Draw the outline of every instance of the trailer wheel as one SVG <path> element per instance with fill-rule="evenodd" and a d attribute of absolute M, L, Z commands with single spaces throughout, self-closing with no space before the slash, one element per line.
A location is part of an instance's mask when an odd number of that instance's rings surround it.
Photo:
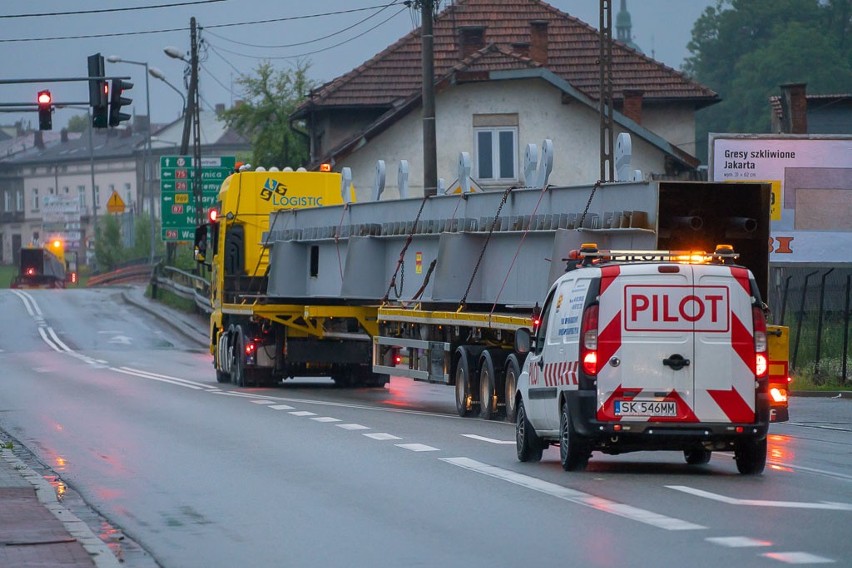
<path fill-rule="evenodd" d="M 223 366 L 223 354 L 228 357 L 227 342 L 227 335 L 223 332 L 218 338 L 215 344 L 215 350 L 214 365 L 216 377 L 218 383 L 228 383 L 230 380 L 230 374 Z M 216 330 L 214 330 L 213 337 L 217 336 Z M 225 348 L 223 353 L 223 344 Z"/>
<path fill-rule="evenodd" d="M 484 350 L 480 362 L 479 386 L 480 394 L 480 417 L 485 420 L 489 420 L 497 416 L 498 410 L 498 393 L 504 389 L 499 389 L 501 385 L 502 376 L 498 375 L 498 369 L 502 372 L 502 352 L 498 350 Z"/>
<path fill-rule="evenodd" d="M 560 420 L 560 458 L 562 466 L 565 471 L 579 471 L 585 469 L 588 463 L 590 453 L 587 443 L 583 441 L 574 428 L 569 412 L 567 400 L 562 405 Z"/>
<path fill-rule="evenodd" d="M 231 382 L 238 387 L 242 387 L 246 386 L 245 351 L 245 337 L 241 326 L 237 325 L 235 328 L 233 348 L 233 359 L 231 369 Z"/>
<path fill-rule="evenodd" d="M 515 397 L 517 386 L 518 378 L 520 374 L 520 366 L 516 354 L 510 354 L 505 365 L 504 382 L 505 412 L 507 421 L 514 422 L 516 417 L 516 401 Z"/>
<path fill-rule="evenodd" d="M 516 438 L 516 450 L 518 460 L 522 462 L 537 462 L 541 460 L 543 452 L 542 444 L 526 416 L 523 403 L 520 399 L 517 403 Z"/>
<path fill-rule="evenodd" d="M 767 441 L 764 437 L 762 440 L 758 440 L 748 439 L 739 441 L 736 445 L 734 455 L 739 473 L 746 475 L 754 475 L 761 474 L 765 468 L 767 453 Z"/>
<path fill-rule="evenodd" d="M 687 464 L 692 465 L 700 465 L 709 463 L 712 454 L 711 450 L 701 448 L 699 449 L 684 450 L 684 457 Z"/>
<path fill-rule="evenodd" d="M 474 404 L 472 398 L 473 394 L 472 381 L 472 373 L 473 363 L 469 351 L 466 347 L 459 347 L 456 352 L 455 393 L 457 412 L 461 417 L 466 417 L 472 415 Z"/>

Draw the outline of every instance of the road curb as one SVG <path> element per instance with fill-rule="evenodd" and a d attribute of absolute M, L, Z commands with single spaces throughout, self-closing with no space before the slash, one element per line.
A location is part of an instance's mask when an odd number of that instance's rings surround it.
<path fill-rule="evenodd" d="M 12 450 L 0 449 L 0 457 L 34 487 L 38 500 L 58 519 L 69 533 L 73 537 L 79 542 L 90 556 L 97 568 L 119 568 L 120 564 L 114 553 L 105 542 L 95 535 L 88 525 L 60 503 L 57 498 L 55 489 L 48 481 L 29 467 L 14 454 Z"/>
<path fill-rule="evenodd" d="M 202 347 L 208 347 L 208 339 L 206 331 L 200 330 L 192 324 L 181 319 L 175 310 L 161 305 L 154 306 L 155 300 L 146 299 L 145 302 L 133 297 L 132 290 L 122 290 L 122 297 L 125 302 L 144 310 L 154 316 L 168 324 L 175 330 L 188 339 Z"/>

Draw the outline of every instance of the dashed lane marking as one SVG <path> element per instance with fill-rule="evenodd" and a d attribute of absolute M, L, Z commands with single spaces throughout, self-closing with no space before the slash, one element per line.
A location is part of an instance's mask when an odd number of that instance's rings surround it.
<path fill-rule="evenodd" d="M 439 451 L 439 449 L 423 444 L 415 443 L 410 444 L 396 444 L 397 447 L 408 450 L 416 452 L 420 452 Z"/>
<path fill-rule="evenodd" d="M 308 411 L 295 411 L 293 412 L 288 413 L 295 416 L 316 416 L 316 414 Z"/>
<path fill-rule="evenodd" d="M 820 564 L 835 563 L 835 560 L 808 553 L 804 552 L 780 552 L 778 553 L 764 553 L 762 556 L 789 564 Z"/>
<path fill-rule="evenodd" d="M 711 543 L 731 548 L 761 547 L 772 546 L 773 543 L 769 541 L 755 539 L 747 537 L 741 537 L 735 536 L 733 537 L 714 537 L 706 538 L 705 540 Z"/>
<path fill-rule="evenodd" d="M 365 430 L 370 429 L 370 427 L 358 424 L 352 423 L 345 424 L 337 424 L 336 426 L 343 429 L 348 430 Z"/>
<path fill-rule="evenodd" d="M 340 422 L 341 420 L 336 418 L 330 417 L 314 417 L 316 418 L 311 418 L 311 420 L 323 423 L 327 423 Z"/>
<path fill-rule="evenodd" d="M 517 443 L 514 440 L 500 440 L 489 438 L 482 436 L 474 434 L 462 434 L 462 436 L 472 439 L 486 442 L 494 444 L 508 445 Z"/>
<path fill-rule="evenodd" d="M 273 404 L 267 407 L 274 410 L 292 410 L 295 408 L 294 407 L 284 404 Z"/>
<path fill-rule="evenodd" d="M 274 400 L 263 399 L 259 399 L 261 400 L 251 400 L 250 402 L 254 404 L 263 405 L 270 405 L 274 404 Z"/>
<path fill-rule="evenodd" d="M 825 510 L 852 511 L 852 504 L 836 502 L 804 502 L 782 501 L 774 501 L 751 499 L 741 499 L 729 497 L 686 486 L 674 485 L 667 486 L 667 488 L 732 505 L 739 505 L 784 508 L 812 509 Z"/>
<path fill-rule="evenodd" d="M 508 482 L 581 505 L 667 530 L 692 530 L 705 529 L 706 527 L 672 517 L 666 516 L 571 489 L 512 471 L 503 469 L 463 457 L 455 458 L 438 458 L 447 463 Z"/>
<path fill-rule="evenodd" d="M 398 440 L 402 439 L 402 438 L 386 433 L 365 433 L 364 436 L 377 440 Z"/>

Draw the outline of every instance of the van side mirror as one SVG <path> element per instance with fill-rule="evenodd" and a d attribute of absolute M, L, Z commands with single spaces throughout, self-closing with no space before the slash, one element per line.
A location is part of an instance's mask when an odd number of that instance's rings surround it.
<path fill-rule="evenodd" d="M 193 255 L 195 260 L 199 263 L 204 263 L 206 259 L 207 245 L 207 225 L 201 225 L 195 229 Z"/>
<path fill-rule="evenodd" d="M 516 329 L 514 340 L 514 348 L 517 353 L 522 354 L 526 354 L 530 352 L 531 348 L 531 334 L 529 329 L 525 328 Z"/>

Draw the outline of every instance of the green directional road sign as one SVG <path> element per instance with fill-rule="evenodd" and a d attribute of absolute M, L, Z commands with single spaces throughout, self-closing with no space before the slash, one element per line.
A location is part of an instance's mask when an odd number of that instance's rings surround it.
<path fill-rule="evenodd" d="M 161 172 L 162 239 L 167 242 L 193 241 L 196 226 L 197 212 L 194 163 L 192 156 L 162 156 L 160 160 Z M 222 181 L 235 170 L 236 159 L 233 155 L 221 157 L 201 157 L 201 191 L 202 213 L 201 218 L 205 217 L 204 213 L 214 204 Z"/>

